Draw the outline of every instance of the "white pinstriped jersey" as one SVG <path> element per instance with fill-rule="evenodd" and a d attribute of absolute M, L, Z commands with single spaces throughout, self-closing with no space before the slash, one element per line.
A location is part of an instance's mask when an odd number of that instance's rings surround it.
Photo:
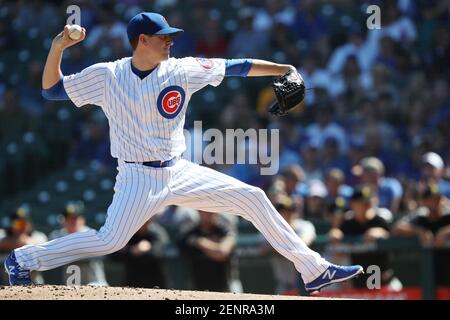
<path fill-rule="evenodd" d="M 182 153 L 185 149 L 183 130 L 186 108 L 192 94 L 208 84 L 216 86 L 222 81 L 225 73 L 225 59 L 199 59 L 191 58 L 170 59 L 161 63 L 155 70 L 142 80 L 131 71 L 131 57 L 112 62 L 96 64 L 77 74 L 64 77 L 64 87 L 71 100 L 79 107 L 89 103 L 101 106 L 109 120 L 112 155 L 119 158 L 118 172 L 112 202 L 108 208 L 105 224 L 99 231 L 91 230 L 75 233 L 38 245 L 26 245 L 14 251 L 18 265 L 27 270 L 46 271 L 79 260 L 112 253 L 123 248 L 142 225 L 167 206 L 174 205 L 212 212 L 225 212 L 237 215 L 251 221 L 277 251 L 295 264 L 296 270 L 301 273 L 304 283 L 308 283 L 316 279 L 328 269 L 329 263 L 305 244 L 272 205 L 263 190 L 247 184 L 209 168 L 182 159 L 171 166 L 160 168 L 143 167 L 137 164 L 128 164 L 123 161 L 138 162 L 169 159 Z"/>
<path fill-rule="evenodd" d="M 79 73 L 63 77 L 64 87 L 69 97 L 78 108 L 87 104 L 94 104 L 101 107 L 109 121 L 112 156 L 121 160 L 139 162 L 159 160 L 165 161 L 182 154 L 186 149 L 183 131 L 186 109 L 192 94 L 209 84 L 217 87 L 225 76 L 225 59 L 208 59 L 188 57 L 180 59 L 170 58 L 160 63 L 156 69 L 143 79 L 132 72 L 131 65 L 131 56 L 112 62 L 100 63 L 92 65 Z"/>

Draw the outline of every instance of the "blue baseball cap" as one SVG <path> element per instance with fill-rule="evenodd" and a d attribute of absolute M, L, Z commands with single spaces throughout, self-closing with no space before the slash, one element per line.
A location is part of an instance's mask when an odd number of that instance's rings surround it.
<path fill-rule="evenodd" d="M 184 32 L 184 30 L 176 28 L 171 27 L 163 16 L 159 14 L 150 12 L 141 12 L 133 17 L 129 22 L 127 26 L 127 31 L 128 39 L 130 40 L 142 34 L 153 35 L 159 35 L 178 34 Z"/>

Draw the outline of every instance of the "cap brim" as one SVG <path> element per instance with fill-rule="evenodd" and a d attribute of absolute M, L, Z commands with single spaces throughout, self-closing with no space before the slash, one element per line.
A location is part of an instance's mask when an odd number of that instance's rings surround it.
<path fill-rule="evenodd" d="M 165 28 L 155 33 L 155 35 L 177 35 L 182 33 L 185 31 L 182 29 L 174 28 L 172 27 L 168 27 L 170 28 Z"/>

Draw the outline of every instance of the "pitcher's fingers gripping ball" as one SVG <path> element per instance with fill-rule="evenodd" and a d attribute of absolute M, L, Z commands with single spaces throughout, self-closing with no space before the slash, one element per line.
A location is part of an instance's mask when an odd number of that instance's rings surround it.
<path fill-rule="evenodd" d="M 68 32 L 69 32 L 69 37 L 73 40 L 79 40 L 82 36 L 82 31 L 83 31 L 81 26 L 74 24 L 76 25 L 70 25 Z"/>
<path fill-rule="evenodd" d="M 52 49 L 63 50 L 72 46 L 84 40 L 86 36 L 86 29 L 78 25 L 65 25 L 64 29 L 53 39 L 52 44 Z"/>

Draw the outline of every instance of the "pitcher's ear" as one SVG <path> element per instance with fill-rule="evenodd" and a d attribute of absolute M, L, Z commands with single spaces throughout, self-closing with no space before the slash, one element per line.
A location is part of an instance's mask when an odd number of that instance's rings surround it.
<path fill-rule="evenodd" d="M 138 41 L 142 44 L 146 46 L 149 44 L 149 36 L 148 36 L 144 34 L 140 34 L 139 37 L 140 40 Z"/>

